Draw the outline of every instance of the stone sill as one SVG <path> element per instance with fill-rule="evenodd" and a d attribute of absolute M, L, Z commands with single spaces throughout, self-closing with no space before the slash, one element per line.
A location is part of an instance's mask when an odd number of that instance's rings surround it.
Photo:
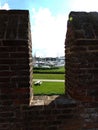
<path fill-rule="evenodd" d="M 44 106 L 52 104 L 56 105 L 57 104 L 63 104 L 61 105 L 68 104 L 73 104 L 76 102 L 73 100 L 68 98 L 67 96 L 63 95 L 56 95 L 48 96 L 44 95 L 46 96 L 33 96 L 32 100 L 31 98 L 30 106 L 43 106 L 44 104 Z"/>

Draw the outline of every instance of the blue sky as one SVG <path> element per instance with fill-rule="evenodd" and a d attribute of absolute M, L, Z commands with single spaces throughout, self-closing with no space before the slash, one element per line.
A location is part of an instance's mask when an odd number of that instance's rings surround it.
<path fill-rule="evenodd" d="M 70 11 L 98 11 L 98 0 L 0 0 L 0 9 L 28 9 L 30 13 L 31 32 L 32 38 L 33 55 L 36 54 L 36 56 L 44 57 L 45 56 L 54 56 L 52 57 L 59 56 L 63 56 L 64 54 L 64 43 L 67 27 L 68 13 L 69 15 Z"/>

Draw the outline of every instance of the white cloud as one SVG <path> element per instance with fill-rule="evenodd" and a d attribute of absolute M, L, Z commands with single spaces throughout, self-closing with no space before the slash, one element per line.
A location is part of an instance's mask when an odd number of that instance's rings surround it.
<path fill-rule="evenodd" d="M 58 14 L 55 16 L 52 15 L 51 11 L 47 8 L 39 8 L 39 9 L 37 12 L 34 7 L 32 10 L 33 14 L 33 20 L 34 24 L 32 26 L 32 36 L 33 50 L 36 50 L 36 54 L 38 54 L 40 56 L 45 56 L 50 55 L 55 56 L 64 54 L 64 44 L 66 32 L 68 16 L 71 10 L 72 11 L 85 11 L 89 12 L 94 11 L 98 11 L 98 0 L 69 0 L 68 5 L 68 7 L 65 6 L 65 14 Z M 66 6 L 66 3 L 65 4 Z"/>
<path fill-rule="evenodd" d="M 2 6 L 0 6 L 0 11 L 2 9 L 9 10 L 10 9 L 8 3 L 6 3 Z"/>
<path fill-rule="evenodd" d="M 71 0 L 70 3 L 71 6 L 70 7 L 71 10 L 76 11 L 88 11 L 89 12 L 94 11 L 98 11 L 98 0 Z"/>
<path fill-rule="evenodd" d="M 33 18 L 34 24 L 32 26 L 32 38 L 33 50 L 36 50 L 36 55 L 43 56 L 53 56 L 64 55 L 64 43 L 66 31 L 66 16 L 64 15 L 58 14 L 57 16 L 53 16 L 51 13 L 51 11 L 47 8 L 40 8 L 37 12 L 33 7 Z"/>

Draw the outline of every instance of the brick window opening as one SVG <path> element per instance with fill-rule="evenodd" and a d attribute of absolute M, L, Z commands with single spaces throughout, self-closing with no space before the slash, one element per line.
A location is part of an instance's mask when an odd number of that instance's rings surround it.
<path fill-rule="evenodd" d="M 94 12 L 93 13 L 79 12 L 71 12 L 69 16 L 67 33 L 66 38 L 65 44 L 66 44 L 65 48 L 66 56 L 66 80 L 65 78 L 67 88 L 66 89 L 67 94 L 63 96 L 54 96 L 48 97 L 50 96 L 33 97 L 31 88 L 32 88 L 32 49 L 30 34 L 29 14 L 28 11 L 12 10 L 7 11 L 3 10 L 0 10 L 0 129 L 5 130 L 22 130 L 93 130 L 98 129 L 98 59 L 98 17 L 98 13 Z M 89 23 L 87 27 L 83 30 L 85 23 Z M 91 28 L 90 32 L 87 31 L 89 24 Z M 23 30 L 19 29 L 23 26 Z M 39 100 L 36 103 L 36 98 Z M 31 89 L 31 95 L 29 94 Z M 29 99 L 33 98 L 33 100 Z"/>

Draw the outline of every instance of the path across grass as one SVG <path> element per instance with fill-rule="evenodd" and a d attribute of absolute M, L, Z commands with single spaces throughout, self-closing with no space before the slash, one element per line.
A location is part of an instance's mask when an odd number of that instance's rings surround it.
<path fill-rule="evenodd" d="M 65 80 L 61 80 L 53 79 L 35 79 L 32 81 L 37 81 L 41 80 L 39 81 L 50 82 L 65 82 Z"/>

